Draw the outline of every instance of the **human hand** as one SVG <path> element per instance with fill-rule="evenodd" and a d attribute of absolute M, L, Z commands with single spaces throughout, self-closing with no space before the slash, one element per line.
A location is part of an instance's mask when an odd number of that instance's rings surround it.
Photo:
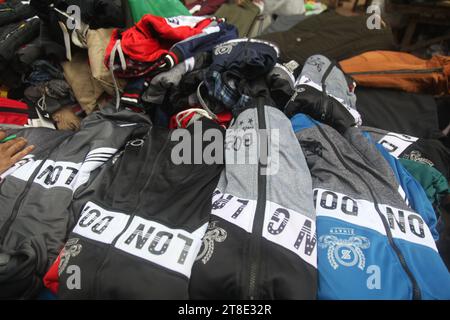
<path fill-rule="evenodd" d="M 27 140 L 23 138 L 16 138 L 11 140 L 4 143 L 0 143 L 0 174 L 7 170 L 20 160 L 31 152 L 35 147 L 32 145 L 27 147 Z M 0 141 L 7 137 L 6 133 L 0 130 Z"/>

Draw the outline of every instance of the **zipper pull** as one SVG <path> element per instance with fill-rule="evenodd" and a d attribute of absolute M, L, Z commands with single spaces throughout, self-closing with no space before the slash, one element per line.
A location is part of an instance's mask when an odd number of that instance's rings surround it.
<path fill-rule="evenodd" d="M 284 110 L 286 110 L 287 106 L 291 103 L 294 102 L 297 97 L 299 93 L 301 93 L 305 91 L 305 89 L 300 87 L 296 87 L 295 86 L 293 95 L 291 97 L 285 105 L 283 109 Z"/>

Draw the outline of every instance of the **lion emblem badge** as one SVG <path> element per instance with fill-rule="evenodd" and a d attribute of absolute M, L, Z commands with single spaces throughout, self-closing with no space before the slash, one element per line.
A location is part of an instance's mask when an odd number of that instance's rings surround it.
<path fill-rule="evenodd" d="M 323 249 L 328 249 L 327 254 L 328 260 L 335 271 L 339 266 L 350 267 L 357 265 L 359 269 L 364 270 L 366 259 L 363 250 L 370 248 L 370 242 L 368 238 L 361 236 L 355 235 L 353 229 L 345 228 L 332 228 L 329 235 L 324 235 L 319 238 L 319 247 Z M 339 238 L 338 235 L 344 235 L 349 236 L 346 238 Z"/>

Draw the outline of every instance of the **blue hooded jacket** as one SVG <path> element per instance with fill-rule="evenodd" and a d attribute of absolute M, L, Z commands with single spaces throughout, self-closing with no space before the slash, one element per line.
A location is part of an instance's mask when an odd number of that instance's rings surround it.
<path fill-rule="evenodd" d="M 317 222 L 319 290 L 318 299 L 450 299 L 450 275 L 437 250 L 431 230 L 433 221 L 425 214 L 419 214 L 407 206 L 399 191 L 399 184 L 393 171 L 374 144 L 368 142 L 367 138 L 359 128 L 350 128 L 342 135 L 329 126 L 317 122 L 303 114 L 297 114 L 291 120 L 295 132 L 304 152 L 313 181 Z M 409 201 L 415 201 L 416 197 L 411 197 Z M 414 193 L 411 188 L 404 188 Z M 399 177 L 404 175 L 398 172 Z"/>

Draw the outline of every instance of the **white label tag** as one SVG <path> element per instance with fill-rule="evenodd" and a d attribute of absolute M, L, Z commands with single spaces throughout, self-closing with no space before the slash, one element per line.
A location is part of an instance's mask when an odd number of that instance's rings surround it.
<path fill-rule="evenodd" d="M 412 144 L 418 140 L 418 138 L 406 135 L 394 133 L 389 133 L 377 142 L 382 145 L 390 154 L 397 158 L 399 158 L 404 151 Z"/>

